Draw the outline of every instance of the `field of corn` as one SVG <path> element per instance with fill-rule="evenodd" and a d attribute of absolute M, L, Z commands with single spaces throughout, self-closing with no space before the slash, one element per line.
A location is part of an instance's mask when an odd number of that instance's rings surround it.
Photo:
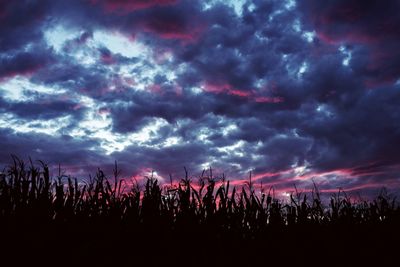
<path fill-rule="evenodd" d="M 310 194 L 299 193 L 296 189 L 287 202 L 274 198 L 269 189 L 265 192 L 253 189 L 251 183 L 241 188 L 231 187 L 228 181 L 219 181 L 210 175 L 203 175 L 198 179 L 191 179 L 187 176 L 176 184 L 160 185 L 156 179 L 147 178 L 143 184 L 125 188 L 123 180 L 118 178 L 119 172 L 116 167 L 110 179 L 100 170 L 85 183 L 62 174 L 52 177 L 46 164 L 42 162 L 38 165 L 25 163 L 14 157 L 12 163 L 0 173 L 0 224 L 1 234 L 0 261 L 10 261 L 16 264 L 25 262 L 46 264 L 75 266 L 79 264 L 118 266 L 192 266 L 196 265 L 207 266 L 269 266 L 273 263 L 307 265 L 338 264 L 345 267 L 355 263 L 393 263 L 396 259 L 396 253 L 400 248 L 400 208 L 396 201 L 384 192 L 371 201 L 353 201 L 343 192 L 331 196 L 328 201 L 322 201 L 316 186 Z"/>

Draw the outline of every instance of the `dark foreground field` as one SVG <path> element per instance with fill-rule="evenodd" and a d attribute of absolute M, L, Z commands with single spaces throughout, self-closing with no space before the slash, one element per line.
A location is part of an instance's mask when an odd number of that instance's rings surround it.
<path fill-rule="evenodd" d="M 354 203 L 344 194 L 335 194 L 326 204 L 322 203 L 317 188 L 309 196 L 295 192 L 288 203 L 273 198 L 271 191 L 263 193 L 254 191 L 250 183 L 246 188 L 232 188 L 227 181 L 216 187 L 216 179 L 204 176 L 198 181 L 192 182 L 186 177 L 178 185 L 160 186 L 156 180 L 149 178 L 142 187 L 124 188 L 124 182 L 116 177 L 109 179 L 100 171 L 87 183 L 80 184 L 74 179 L 61 175 L 51 178 L 48 168 L 44 163 L 38 167 L 15 160 L 0 176 L 0 266 L 219 266 L 382 266 L 395 265 L 400 260 L 400 210 L 396 201 L 383 193 L 374 200 Z"/>

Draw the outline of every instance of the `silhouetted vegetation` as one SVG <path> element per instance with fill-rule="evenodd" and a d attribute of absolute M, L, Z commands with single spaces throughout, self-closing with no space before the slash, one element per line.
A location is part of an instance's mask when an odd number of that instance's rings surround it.
<path fill-rule="evenodd" d="M 0 210 L 1 248 L 2 258 L 8 257 L 15 262 L 23 260 L 37 260 L 43 263 L 57 260 L 74 265 L 85 262 L 95 264 L 133 264 L 192 265 L 212 266 L 218 264 L 222 266 L 239 264 L 245 266 L 256 261 L 268 265 L 272 260 L 284 263 L 326 259 L 330 262 L 335 261 L 346 263 L 346 256 L 368 263 L 378 255 L 381 263 L 395 254 L 387 254 L 397 246 L 400 223 L 400 207 L 384 190 L 375 200 L 354 202 L 343 192 L 332 195 L 328 203 L 324 203 L 316 186 L 309 195 L 295 190 L 287 202 L 274 197 L 272 189 L 256 191 L 250 182 L 241 188 L 232 187 L 223 177 L 215 178 L 205 172 L 196 180 L 186 177 L 176 184 L 160 185 L 156 179 L 148 177 L 142 186 L 138 184 L 128 187 L 123 179 L 118 179 L 119 173 L 116 164 L 113 177 L 109 178 L 100 170 L 85 183 L 60 173 L 55 178 L 50 175 L 48 166 L 42 161 L 37 167 L 31 161 L 28 165 L 14 156 L 13 163 L 0 174 Z"/>

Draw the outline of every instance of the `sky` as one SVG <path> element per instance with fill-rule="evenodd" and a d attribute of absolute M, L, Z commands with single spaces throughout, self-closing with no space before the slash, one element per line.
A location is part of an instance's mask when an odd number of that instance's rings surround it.
<path fill-rule="evenodd" d="M 397 193 L 400 186 L 400 81 L 400 1 L 340 0 L 204 0 L 24 0 L 16 1 L 0 0 L 0 167 L 11 163 L 11 153 L 25 159 L 42 160 L 54 166 L 60 165 L 66 172 L 83 179 L 99 167 L 109 171 L 116 160 L 125 178 L 138 179 L 151 174 L 163 182 L 184 177 L 184 167 L 194 176 L 211 167 L 215 175 L 222 174 L 239 186 L 248 179 L 250 171 L 255 185 L 273 186 L 283 194 L 293 191 L 294 186 L 307 189 L 315 182 L 322 191 L 335 192 L 340 188 L 353 192 L 375 192 L 384 186 Z"/>

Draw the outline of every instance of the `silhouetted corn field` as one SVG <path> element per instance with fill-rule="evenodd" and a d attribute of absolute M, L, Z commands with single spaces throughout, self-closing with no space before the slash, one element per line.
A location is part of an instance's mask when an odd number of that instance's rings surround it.
<path fill-rule="evenodd" d="M 242 265 L 256 261 L 265 263 L 281 259 L 288 262 L 310 257 L 318 259 L 324 255 L 337 259 L 346 255 L 366 254 L 360 258 L 368 262 L 368 253 L 382 253 L 397 248 L 400 219 L 400 209 L 395 199 L 391 199 L 384 191 L 375 200 L 354 202 L 343 192 L 333 195 L 328 203 L 324 203 L 316 186 L 310 194 L 299 193 L 296 189 L 287 202 L 274 198 L 271 189 L 264 192 L 254 190 L 250 181 L 248 185 L 240 188 L 232 187 L 228 181 L 213 178 L 211 174 L 202 176 L 194 182 L 187 176 L 177 184 L 160 185 L 156 179 L 149 177 L 142 186 L 138 184 L 127 188 L 123 180 L 118 178 L 119 172 L 116 165 L 114 176 L 110 179 L 100 170 L 85 183 L 61 174 L 55 177 L 50 175 L 48 166 L 42 161 L 38 167 L 31 163 L 27 165 L 22 161 L 14 157 L 13 163 L 0 174 L 0 227 L 2 231 L 2 257 L 12 255 L 14 261 L 22 260 L 19 256 L 39 257 L 39 261 L 61 259 L 72 264 L 83 262 L 102 264 L 136 263 L 174 265 L 183 263 L 188 266 L 218 264 L 222 266 L 238 263 Z M 382 260 L 389 258 L 382 254 Z"/>

